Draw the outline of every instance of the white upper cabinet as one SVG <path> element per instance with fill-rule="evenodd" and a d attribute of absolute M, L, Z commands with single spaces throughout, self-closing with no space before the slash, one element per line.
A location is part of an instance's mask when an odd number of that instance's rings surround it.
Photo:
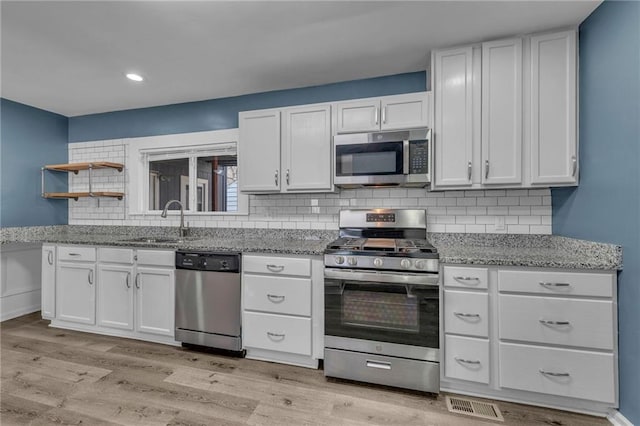
<path fill-rule="evenodd" d="M 427 92 L 420 92 L 354 101 L 341 102 L 337 104 L 337 133 L 343 133 L 366 132 L 384 130 L 393 130 L 424 127 L 429 126 L 430 106 Z"/>
<path fill-rule="evenodd" d="M 304 107 L 287 109 L 283 112 L 282 163 L 284 171 L 283 181 L 281 185 L 284 191 L 325 190 L 331 190 L 331 110 L 329 105 L 320 105 L 318 106 Z"/>
<path fill-rule="evenodd" d="M 435 111 L 434 134 L 434 172 L 433 189 L 506 188 L 521 188 L 545 186 L 564 186 L 577 184 L 578 164 L 576 130 L 577 125 L 576 106 L 576 31 L 567 31 L 486 42 L 470 46 L 435 51 L 432 55 L 432 71 Z"/>
<path fill-rule="evenodd" d="M 434 186 L 468 187 L 472 185 L 473 125 L 473 54 L 471 46 L 465 48 L 442 50 L 434 53 L 433 64 L 435 107 L 434 138 L 435 173 Z"/>
<path fill-rule="evenodd" d="M 522 180 L 522 75 L 522 39 L 517 38 L 506 40 L 482 43 L 482 122 L 481 153 L 483 171 L 481 180 L 485 184 L 520 184 Z"/>
<path fill-rule="evenodd" d="M 576 126 L 576 31 L 565 31 L 557 33 L 540 35 L 531 37 L 531 101 L 530 105 L 531 117 L 531 184 L 576 184 L 578 179 L 578 167 Z"/>
<path fill-rule="evenodd" d="M 250 192 L 278 192 L 280 188 L 280 110 L 266 110 L 262 111 L 240 112 L 239 117 L 239 142 L 238 146 L 239 170 L 239 183 L 241 191 Z"/>
<path fill-rule="evenodd" d="M 331 136 L 331 109 L 329 104 L 320 104 L 271 110 L 243 112 L 239 114 L 239 161 L 240 191 L 250 193 L 307 192 L 332 191 Z"/>

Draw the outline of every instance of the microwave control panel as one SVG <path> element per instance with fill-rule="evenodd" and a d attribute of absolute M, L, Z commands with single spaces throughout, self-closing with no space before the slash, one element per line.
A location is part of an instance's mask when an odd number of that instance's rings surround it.
<path fill-rule="evenodd" d="M 428 140 L 419 140 L 417 141 L 409 141 L 409 157 L 410 161 L 409 168 L 409 174 L 428 174 L 428 164 L 429 160 L 428 155 Z"/>

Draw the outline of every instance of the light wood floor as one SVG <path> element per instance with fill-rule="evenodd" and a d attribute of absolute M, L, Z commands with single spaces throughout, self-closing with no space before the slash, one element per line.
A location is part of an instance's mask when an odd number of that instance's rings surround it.
<path fill-rule="evenodd" d="M 1 323 L 1 382 L 0 421 L 3 426 L 28 424 L 37 425 L 65 424 L 80 425 L 412 425 L 480 425 L 493 423 L 447 412 L 444 397 L 324 378 L 322 371 L 198 352 L 162 345 L 51 328 L 37 313 Z M 498 402 L 507 425 L 607 425 L 604 419 L 508 403 Z"/>

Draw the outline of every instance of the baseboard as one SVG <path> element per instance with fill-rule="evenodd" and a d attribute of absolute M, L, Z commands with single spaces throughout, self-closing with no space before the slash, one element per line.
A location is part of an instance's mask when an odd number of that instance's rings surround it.
<path fill-rule="evenodd" d="M 607 420 L 612 424 L 616 426 L 634 426 L 632 422 L 630 421 L 622 414 L 617 410 L 612 410 L 607 416 Z"/>
<path fill-rule="evenodd" d="M 35 312 L 40 311 L 41 307 L 39 304 L 37 305 L 25 307 L 8 312 L 3 312 L 0 316 L 0 321 L 4 321 L 19 317 L 28 314 Z"/>

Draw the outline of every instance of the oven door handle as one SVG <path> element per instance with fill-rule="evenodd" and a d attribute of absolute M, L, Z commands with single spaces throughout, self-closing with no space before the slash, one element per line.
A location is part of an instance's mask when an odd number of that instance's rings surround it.
<path fill-rule="evenodd" d="M 416 274 L 389 272 L 380 273 L 382 272 L 344 269 L 325 268 L 324 278 L 354 281 L 360 281 L 373 284 L 377 283 L 394 284 L 435 287 L 439 286 L 439 274 Z"/>

